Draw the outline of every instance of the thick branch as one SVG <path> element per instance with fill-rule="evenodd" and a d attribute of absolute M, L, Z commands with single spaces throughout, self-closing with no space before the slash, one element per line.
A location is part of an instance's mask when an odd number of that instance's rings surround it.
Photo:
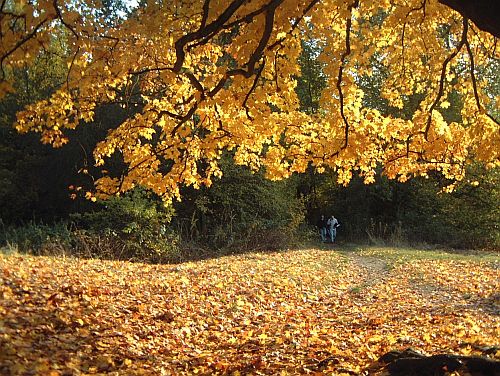
<path fill-rule="evenodd" d="M 265 25 L 263 33 L 257 47 L 250 57 L 248 61 L 245 65 L 247 69 L 240 68 L 227 71 L 225 75 L 212 90 L 207 94 L 211 97 L 215 96 L 224 86 L 228 79 L 235 76 L 240 75 L 246 78 L 252 77 L 255 73 L 255 65 L 262 57 L 263 52 L 268 43 L 273 30 L 275 13 L 277 8 L 284 0 L 274 0 L 269 5 L 266 11 Z"/>
<path fill-rule="evenodd" d="M 291 35 L 293 31 L 294 31 L 303 19 L 309 12 L 320 0 L 312 0 L 307 6 L 302 13 L 298 18 L 293 21 L 291 29 L 287 32 L 287 36 L 283 37 L 276 41 L 268 47 L 268 51 L 273 49 L 284 41 L 288 35 Z"/>
<path fill-rule="evenodd" d="M 269 8 L 270 4 L 265 4 L 256 10 L 245 15 L 229 23 L 222 25 L 219 29 L 215 29 L 212 33 L 207 35 L 202 39 L 199 40 L 199 41 L 188 46 L 187 49 L 189 51 L 193 48 L 207 43 L 213 38 L 214 38 L 217 33 L 223 30 L 230 30 L 239 25 L 244 24 L 248 24 L 252 22 L 255 17 L 265 12 L 267 8 Z"/>
<path fill-rule="evenodd" d="M 206 22 L 208 18 L 210 4 L 210 0 L 205 0 L 204 2 L 203 9 L 203 13 L 201 22 L 199 30 L 199 32 L 206 26 Z"/>
<path fill-rule="evenodd" d="M 195 32 L 193 32 L 186 34 L 177 40 L 175 44 L 176 54 L 176 61 L 173 68 L 173 71 L 179 73 L 184 62 L 185 56 L 184 47 L 189 43 L 206 37 L 221 29 L 222 27 L 239 8 L 244 4 L 246 0 L 234 0 L 222 14 L 215 20 L 209 24 Z"/>
<path fill-rule="evenodd" d="M 347 118 L 344 111 L 344 95 L 342 89 L 342 85 L 343 73 L 345 66 L 347 57 L 350 55 L 351 51 L 350 41 L 350 37 L 352 22 L 352 9 L 359 6 L 359 0 L 355 0 L 354 3 L 349 6 L 349 10 L 351 13 L 350 17 L 346 21 L 346 29 L 345 50 L 341 57 L 341 63 L 339 69 L 337 81 L 337 85 L 336 85 L 339 95 L 340 107 L 340 111 L 344 124 L 344 143 L 341 147 L 341 149 L 345 149 L 347 147 L 348 143 L 349 130 L 350 126 Z"/>
<path fill-rule="evenodd" d="M 264 50 L 271 36 L 274 25 L 274 18 L 277 7 L 285 0 L 275 0 L 270 3 L 270 7 L 266 10 L 265 23 L 264 30 L 258 45 L 246 65 L 249 72 L 253 72 L 255 68 L 255 65 L 261 57 Z"/>
<path fill-rule="evenodd" d="M 499 20 L 500 8 L 500 2 L 497 0 L 439 0 L 439 2 L 453 9 L 461 14 L 466 18 L 471 19 L 480 29 L 489 33 L 498 38 L 500 38 L 500 24 Z"/>
<path fill-rule="evenodd" d="M 468 20 L 465 18 L 463 18 L 463 26 L 462 35 L 460 40 L 454 51 L 444 60 L 442 68 L 440 77 L 438 93 L 436 97 L 429 110 L 429 115 L 424 133 L 426 141 L 428 141 L 428 133 L 431 125 L 432 117 L 432 113 L 438 104 L 441 98 L 444 93 L 444 83 L 445 85 L 447 67 L 451 60 L 455 58 L 465 44 L 467 40 L 468 24 Z"/>
<path fill-rule="evenodd" d="M 465 44 L 469 56 L 470 62 L 470 72 L 474 95 L 476 102 L 477 107 L 481 112 L 482 107 L 480 101 L 479 95 L 478 93 L 477 82 L 475 74 L 475 68 L 474 57 L 468 40 L 466 40 Z M 488 117 L 498 125 L 500 125 L 499 121 L 489 114 L 485 113 Z"/>

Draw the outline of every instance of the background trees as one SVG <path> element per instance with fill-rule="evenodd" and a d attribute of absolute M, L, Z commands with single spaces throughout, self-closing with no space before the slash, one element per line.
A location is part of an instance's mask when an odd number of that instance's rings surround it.
<path fill-rule="evenodd" d="M 211 2 L 140 4 L 129 17 L 125 6 L 113 2 L 102 7 L 72 3 L 33 4 L 23 8 L 21 3 L 5 3 L 1 10 L 6 33 L 2 34 L 2 150 L 0 161 L 2 221 L 11 225 L 33 217 L 45 220 L 65 218 L 73 211 L 100 210 L 91 200 L 145 188 L 168 201 L 182 194 L 183 202 L 172 204 L 177 213 L 172 226 L 186 239 L 217 247 L 240 244 L 261 247 L 256 235 L 269 240 L 267 247 L 277 247 L 294 238 L 302 218 L 312 225 L 320 212 L 333 212 L 342 220 L 344 240 L 384 239 L 438 242 L 466 246 L 497 244 L 498 224 L 495 208 L 498 158 L 498 55 L 495 38 L 436 1 L 411 1 L 397 6 L 388 2 L 299 2 L 291 1 Z M 55 151 L 37 143 L 33 134 L 22 138 L 11 130 L 14 122 L 18 130 L 40 132 L 43 142 L 60 147 Z M 457 188 L 455 194 L 428 199 L 446 186 Z M 385 177 L 404 181 L 415 176 L 421 177 L 404 186 Z M 264 176 L 273 180 L 292 177 L 284 183 L 271 183 Z M 90 11 L 78 16 L 79 5 Z"/>
<path fill-rule="evenodd" d="M 447 184 L 441 177 L 433 175 L 428 178 L 417 178 L 404 183 L 400 183 L 381 177 L 373 185 L 365 185 L 359 177 L 354 178 L 347 188 L 332 183 L 332 178 L 323 180 L 316 188 L 314 213 L 335 214 L 343 224 L 339 234 L 339 240 L 353 242 L 368 241 L 374 244 L 393 244 L 397 245 L 418 244 L 440 244 L 460 248 L 498 247 L 499 225 L 497 204 L 499 199 L 498 184 L 498 171 L 485 171 L 483 167 L 476 166 L 469 174 L 478 182 L 477 186 L 466 183 L 460 184 L 453 193 L 443 193 L 443 186 Z"/>

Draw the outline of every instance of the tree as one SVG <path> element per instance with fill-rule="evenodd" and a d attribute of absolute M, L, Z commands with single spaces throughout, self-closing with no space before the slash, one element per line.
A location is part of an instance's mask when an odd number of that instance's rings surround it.
<path fill-rule="evenodd" d="M 268 177 L 278 180 L 311 167 L 320 172 L 328 168 L 337 172 L 339 182 L 347 183 L 357 169 L 367 182 L 373 182 L 377 165 L 382 165 L 387 176 L 403 180 L 437 170 L 450 179 L 463 180 L 467 163 L 477 159 L 491 165 L 499 165 L 500 136 L 498 119 L 489 110 L 497 106 L 497 99 L 485 94 L 484 89 L 488 84 L 479 73 L 498 60 L 495 27 L 485 27 L 482 2 L 472 12 L 470 7 L 460 7 L 459 11 L 477 21 L 479 26 L 437 0 L 408 0 L 399 4 L 388 1 L 308 1 L 288 0 L 152 2 L 142 6 L 127 20 L 108 23 L 95 19 L 100 12 L 78 13 L 86 4 L 56 2 L 28 4 L 13 0 L 2 7 L 2 46 L 0 51 L 3 85 L 0 90 L 6 91 L 11 67 L 31 59 L 41 47 L 54 24 L 58 23 L 69 30 L 68 48 L 72 51 L 67 80 L 51 98 L 34 103 L 18 114 L 16 127 L 20 132 L 40 131 L 43 142 L 59 146 L 67 142 L 65 131 L 93 119 L 96 107 L 103 103 L 116 103 L 135 110 L 130 117 L 110 132 L 94 151 L 96 165 L 103 166 L 112 155 L 119 154 L 128 168 L 120 177 L 104 174 L 96 182 L 101 195 L 117 194 L 141 184 L 167 199 L 180 195 L 179 186 L 211 185 L 213 177 L 221 176 L 220 159 L 224 151 L 229 150 L 237 163 L 247 165 L 256 170 L 264 168 Z M 301 41 L 306 34 L 321 47 L 320 59 L 327 84 L 319 100 L 320 111 L 302 112 L 295 88 L 300 71 Z M 421 95 L 411 118 L 387 114 L 363 105 L 363 91 L 357 77 L 372 73 L 375 68 L 388 71 L 381 93 L 391 107 L 402 108 L 408 96 Z M 455 90 L 462 99 L 461 120 L 447 122 L 438 109 L 449 107 L 448 95 Z M 441 1 L 455 8 L 458 1 Z"/>
<path fill-rule="evenodd" d="M 211 249 L 224 248 L 230 246 L 232 250 L 281 249 L 295 243 L 298 228 L 304 221 L 304 210 L 302 200 L 296 197 L 296 188 L 295 179 L 274 182 L 264 178 L 261 173 L 251 173 L 247 168 L 235 165 L 231 157 L 227 155 L 221 159 L 221 166 L 223 170 L 223 177 L 215 182 L 210 188 L 197 190 L 185 189 L 181 192 L 183 201 L 174 203 L 176 214 L 173 223 L 180 230 L 183 240 L 192 241 Z"/>
<path fill-rule="evenodd" d="M 17 224 L 33 220 L 48 222 L 66 216 L 70 211 L 86 209 L 92 204 L 83 199 L 71 200 L 70 195 L 77 196 L 75 191 L 68 192 L 68 186 L 83 185 L 88 187 L 93 183 L 87 174 L 78 173 L 87 170 L 92 172 L 91 154 L 98 141 L 104 137 L 109 127 L 116 127 L 124 118 L 123 109 L 116 105 L 96 109 L 93 123 L 67 133 L 68 137 L 76 141 L 55 150 L 48 145 L 42 145 L 36 134 L 21 135 L 11 126 L 15 121 L 16 113 L 31 103 L 49 98 L 61 85 L 66 79 L 68 70 L 66 63 L 67 43 L 65 30 L 55 30 L 49 42 L 31 63 L 15 68 L 12 72 L 14 92 L 7 93 L 0 101 L 0 219 L 5 224 Z M 115 163 L 119 166 L 108 165 L 108 170 L 114 173 L 121 171 L 119 163 Z"/>
<path fill-rule="evenodd" d="M 13 85 L 15 92 L 5 95 L 0 101 L 0 208 L 0 217 L 3 224 L 15 223 L 35 219 L 48 219 L 56 212 L 61 212 L 72 203 L 65 188 L 74 183 L 75 174 L 70 175 L 65 170 L 71 170 L 72 157 L 67 152 L 64 157 L 59 157 L 65 152 L 60 150 L 54 151 L 49 145 L 41 145 L 36 135 L 19 135 L 12 126 L 16 116 L 16 112 L 23 109 L 25 105 L 49 97 L 60 85 L 65 78 L 67 71 L 64 55 L 64 36 L 53 37 L 47 47 L 31 64 L 16 68 L 10 73 L 14 79 Z"/>

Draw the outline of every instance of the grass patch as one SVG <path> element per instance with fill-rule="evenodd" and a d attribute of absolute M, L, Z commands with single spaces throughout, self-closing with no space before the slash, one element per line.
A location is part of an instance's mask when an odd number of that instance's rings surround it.
<path fill-rule="evenodd" d="M 500 256 L 498 253 L 484 252 L 477 252 L 473 251 L 469 252 L 458 252 L 447 250 L 438 249 L 434 250 L 425 250 L 414 248 L 371 247 L 353 247 L 350 251 L 361 256 L 368 257 L 374 257 L 394 262 L 403 263 L 410 262 L 413 260 L 430 260 L 453 261 L 481 262 L 492 263 L 500 262 Z"/>

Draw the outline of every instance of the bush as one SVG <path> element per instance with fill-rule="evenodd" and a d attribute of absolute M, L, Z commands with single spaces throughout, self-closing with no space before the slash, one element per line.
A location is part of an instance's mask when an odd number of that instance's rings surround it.
<path fill-rule="evenodd" d="M 274 182 L 268 180 L 260 173 L 252 173 L 246 168 L 236 165 L 229 158 L 222 161 L 223 177 L 209 188 L 195 191 L 185 191 L 182 202 L 176 204 L 176 211 L 178 215 L 174 220 L 184 242 L 194 243 L 205 249 L 210 249 L 213 255 L 222 251 L 239 252 L 253 250 L 273 250 L 286 248 L 296 243 L 298 230 L 304 221 L 305 211 L 303 200 L 297 198 L 296 188 L 293 180 Z"/>
<path fill-rule="evenodd" d="M 32 221 L 22 226 L 16 227 L 3 227 L 3 231 L 0 235 L 0 245 L 25 253 L 31 253 L 37 255 L 53 255 L 66 254 L 72 247 L 74 240 L 69 224 L 63 221 L 55 223 L 51 225 L 36 222 Z"/>
<path fill-rule="evenodd" d="M 180 262 L 183 257 L 179 248 L 179 238 L 168 226 L 173 214 L 172 208 L 163 206 L 161 202 L 144 190 L 137 189 L 132 192 L 121 197 L 114 197 L 99 203 L 96 209 L 92 212 L 73 214 L 71 223 L 62 221 L 49 225 L 41 223 L 31 222 L 19 227 L 8 227 L 2 226 L 4 231 L 0 235 L 0 245 L 9 252 L 16 251 L 38 255 L 70 255 L 89 258 L 97 258 L 126 260 L 155 263 L 168 262 Z"/>
<path fill-rule="evenodd" d="M 166 207 L 148 191 L 138 188 L 120 197 L 114 197 L 99 203 L 99 208 L 95 211 L 82 214 L 73 214 L 72 218 L 79 230 L 75 233 L 75 252 L 92 257 L 99 257 L 157 263 L 180 261 L 179 237 L 168 227 L 174 213 L 171 206 Z"/>
<path fill-rule="evenodd" d="M 401 222 L 388 224 L 380 221 L 376 222 L 371 217 L 369 227 L 365 230 L 368 237 L 369 241 L 371 245 L 379 246 L 383 246 L 387 245 L 399 247 L 402 246 L 408 246 L 408 241 L 404 230 Z"/>
<path fill-rule="evenodd" d="M 360 177 L 356 175 L 347 187 L 342 187 L 335 183 L 336 176 L 332 174 L 319 177 L 314 190 L 309 190 L 309 201 L 313 204 L 308 216 L 309 222 L 314 225 L 321 212 L 329 215 L 334 213 L 342 225 L 338 234 L 340 240 L 359 242 L 369 241 L 373 244 L 402 245 L 425 243 L 457 248 L 500 249 L 500 208 L 498 204 L 500 197 L 500 169 L 487 169 L 478 163 L 467 170 L 467 180 L 457 185 L 457 189 L 451 193 L 444 193 L 442 188 L 452 183 L 436 173 L 430 174 L 428 178 L 414 178 L 405 183 L 400 183 L 380 176 L 374 185 L 364 185 Z"/>

